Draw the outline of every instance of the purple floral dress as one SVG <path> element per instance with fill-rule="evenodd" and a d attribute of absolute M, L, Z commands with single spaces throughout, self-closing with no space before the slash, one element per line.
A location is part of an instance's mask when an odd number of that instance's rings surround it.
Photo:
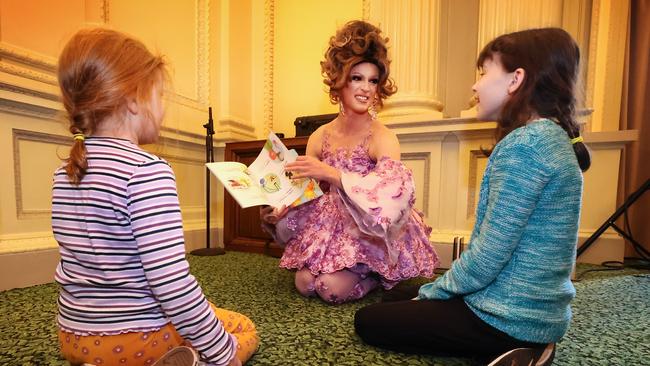
<path fill-rule="evenodd" d="M 351 151 L 341 147 L 332 151 L 329 133 L 324 132 L 321 157 L 324 162 L 340 170 L 342 174 L 343 190 L 323 188 L 325 195 L 293 209 L 271 231 L 277 241 L 287 244 L 279 266 L 289 269 L 307 268 L 315 275 L 349 269 L 364 276 L 377 273 L 384 288 L 389 289 L 402 280 L 419 276 L 432 277 L 434 268 L 439 264 L 438 257 L 429 241 L 430 228 L 424 223 L 422 214 L 413 208 L 415 200 L 415 190 L 411 172 L 403 163 L 385 157 L 376 162 L 372 161 L 368 153 L 369 136 Z"/>

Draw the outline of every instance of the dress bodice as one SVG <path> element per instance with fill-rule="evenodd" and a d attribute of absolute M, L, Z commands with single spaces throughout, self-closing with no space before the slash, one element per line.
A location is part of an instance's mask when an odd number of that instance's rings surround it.
<path fill-rule="evenodd" d="M 335 168 L 348 172 L 358 173 L 364 175 L 368 173 L 375 167 L 376 163 L 369 155 L 369 144 L 371 136 L 370 131 L 364 139 L 351 149 L 341 146 L 336 148 L 332 148 L 330 140 L 330 133 L 325 130 L 323 137 L 322 148 L 321 153 L 322 161 Z"/>

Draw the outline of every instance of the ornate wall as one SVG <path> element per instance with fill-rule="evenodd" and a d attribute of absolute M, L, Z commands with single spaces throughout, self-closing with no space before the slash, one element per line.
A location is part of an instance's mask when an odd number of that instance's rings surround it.
<path fill-rule="evenodd" d="M 68 38 L 78 29 L 101 25 L 134 34 L 152 49 L 164 53 L 172 66 L 173 85 L 166 92 L 167 115 L 163 125 L 163 136 L 158 144 L 147 148 L 168 160 L 176 172 L 186 234 L 189 248 L 201 247 L 205 224 L 203 128 L 207 107 L 211 104 L 210 77 L 216 72 L 210 62 L 210 8 L 213 4 L 206 0 L 187 2 L 145 2 L 84 0 L 59 2 L 54 7 L 51 1 L 19 1 L 10 0 L 0 2 L 0 142 L 3 156 L 0 171 L 4 177 L 0 197 L 0 259 L 3 269 L 1 289 L 52 280 L 57 251 L 50 227 L 51 174 L 67 155 L 72 140 L 66 125 L 55 76 L 57 56 Z M 169 24 L 182 24 L 182 27 L 170 27 Z M 247 133 L 242 138 L 252 138 L 253 134 Z"/>
<path fill-rule="evenodd" d="M 477 122 L 468 103 L 476 76 L 475 57 L 484 44 L 498 34 L 523 28 L 553 25 L 565 28 L 578 40 L 583 52 L 587 141 L 594 152 L 593 167 L 585 176 L 585 195 L 580 233 L 583 241 L 615 210 L 619 153 L 627 141 L 635 140 L 635 131 L 617 131 L 627 22 L 627 2 L 592 0 L 515 1 L 511 0 L 333 0 L 328 2 L 288 0 L 205 0 L 181 1 L 71 0 L 54 5 L 48 0 L 3 0 L 0 4 L 0 143 L 2 186 L 0 193 L 0 269 L 0 289 L 51 281 L 57 257 L 49 220 L 51 173 L 67 154 L 71 139 L 63 121 L 55 76 L 56 58 L 67 38 L 81 27 L 101 25 L 128 32 L 167 56 L 172 68 L 172 87 L 166 92 L 167 111 L 161 142 L 147 148 L 169 160 L 176 172 L 188 249 L 203 247 L 205 222 L 203 137 L 208 105 L 213 107 L 216 125 L 216 160 L 222 159 L 224 142 L 262 138 L 270 129 L 293 137 L 295 117 L 336 112 L 325 91 L 319 65 L 331 34 L 350 19 L 366 19 L 380 26 L 391 40 L 392 75 L 400 89 L 382 111 L 381 120 L 398 134 L 402 147 L 404 161 L 414 170 L 417 188 L 417 204 L 434 230 L 432 241 L 448 264 L 453 237 L 469 235 L 485 160 L 479 152 L 481 146 L 491 146 L 494 123 Z M 611 232 L 581 259 L 594 262 L 622 258 L 623 242 Z M 213 190 L 211 226 L 218 246 L 223 225 L 223 194 L 220 186 Z M 6 280 L 12 273 L 24 273 L 17 280 Z"/>

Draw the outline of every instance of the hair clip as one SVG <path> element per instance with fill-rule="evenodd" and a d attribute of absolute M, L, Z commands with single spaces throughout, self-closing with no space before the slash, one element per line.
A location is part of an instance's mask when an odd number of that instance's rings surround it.
<path fill-rule="evenodd" d="M 579 137 L 576 137 L 570 140 L 571 142 L 571 144 L 575 144 L 579 142 L 583 142 L 584 140 L 582 136 L 577 136 Z"/>

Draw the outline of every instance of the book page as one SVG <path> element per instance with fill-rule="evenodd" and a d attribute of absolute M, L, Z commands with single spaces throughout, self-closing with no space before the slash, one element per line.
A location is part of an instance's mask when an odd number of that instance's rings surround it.
<path fill-rule="evenodd" d="M 312 178 L 304 178 L 300 179 L 292 179 L 292 183 L 301 191 L 301 195 L 293 202 L 291 203 L 290 207 L 295 207 L 299 205 L 307 202 L 323 195 L 323 193 L 319 185 L 318 181 Z M 298 156 L 298 154 L 294 149 L 287 151 L 288 161 L 295 161 Z M 291 173 L 289 173 L 287 177 L 291 178 Z"/>
<path fill-rule="evenodd" d="M 294 207 L 323 195 L 317 181 L 311 178 L 297 179 L 291 179 L 291 172 L 285 172 L 285 165 L 296 160 L 298 153 L 294 150 L 289 150 L 275 134 L 271 131 L 264 146 L 253 163 L 247 168 L 244 164 L 237 162 L 221 162 L 205 164 L 242 208 L 260 205 L 270 205 L 277 208 L 284 206 Z"/>
<path fill-rule="evenodd" d="M 250 175 L 245 165 L 237 162 L 216 162 L 206 164 L 212 174 L 216 176 L 230 194 L 241 207 L 244 208 L 260 205 L 266 205 L 270 204 L 266 196 L 260 187 L 255 176 Z"/>
<path fill-rule="evenodd" d="M 263 148 L 257 158 L 248 168 L 250 175 L 257 177 L 257 183 L 265 194 L 270 205 L 278 208 L 284 205 L 289 206 L 300 197 L 303 193 L 300 182 L 294 181 L 288 177 L 288 173 L 284 171 L 284 167 L 289 161 L 294 161 L 298 154 L 294 151 L 290 152 L 277 136 L 271 132 Z"/>

